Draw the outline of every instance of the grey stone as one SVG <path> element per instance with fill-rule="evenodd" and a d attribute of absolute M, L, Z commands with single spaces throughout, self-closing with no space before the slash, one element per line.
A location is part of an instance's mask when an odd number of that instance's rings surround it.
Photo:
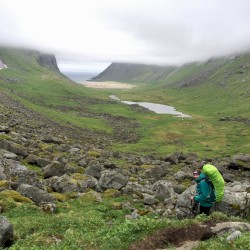
<path fill-rule="evenodd" d="M 227 241 L 231 241 L 235 240 L 235 239 L 240 237 L 242 234 L 240 231 L 237 230 L 235 231 L 226 238 Z"/>
<path fill-rule="evenodd" d="M 18 192 L 22 195 L 29 198 L 30 199 L 37 205 L 39 205 L 45 203 L 53 203 L 55 202 L 55 198 L 51 195 L 43 190 L 36 187 L 30 186 L 32 185 L 22 184 L 22 185 L 21 184 L 17 190 L 17 192 Z"/>
<path fill-rule="evenodd" d="M 106 170 L 102 172 L 102 175 L 99 181 L 99 183 L 100 187 L 106 189 L 113 188 L 118 190 L 125 186 L 127 186 L 126 185 L 128 181 L 128 176 L 122 175 L 124 174 L 117 172 L 119 171 L 113 170 Z"/>
<path fill-rule="evenodd" d="M 0 246 L 3 247 L 10 247 L 13 242 L 14 233 L 13 226 L 7 218 L 3 216 L 0 216 Z"/>

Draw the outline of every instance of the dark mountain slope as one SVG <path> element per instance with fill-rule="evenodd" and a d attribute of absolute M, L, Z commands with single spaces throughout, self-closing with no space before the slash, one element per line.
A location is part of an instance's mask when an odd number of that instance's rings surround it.
<path fill-rule="evenodd" d="M 131 64 L 125 63 L 112 63 L 108 68 L 97 76 L 92 79 L 92 80 L 97 81 L 111 81 L 128 82 L 147 83 L 151 82 L 156 82 L 160 81 L 173 72 L 176 68 L 177 67 L 170 66 L 166 67 L 154 65 Z"/>
<path fill-rule="evenodd" d="M 222 58 L 212 59 L 202 63 L 192 63 L 183 65 L 179 67 L 169 66 L 163 66 L 141 65 L 131 64 L 113 63 L 104 71 L 93 79 L 96 81 L 115 81 L 137 83 L 145 83 L 149 85 L 176 87 L 185 87 L 205 83 L 212 81 L 220 82 L 221 86 L 225 84 L 224 80 L 231 82 L 243 77 L 250 78 L 250 54 L 243 54 L 241 55 Z"/>

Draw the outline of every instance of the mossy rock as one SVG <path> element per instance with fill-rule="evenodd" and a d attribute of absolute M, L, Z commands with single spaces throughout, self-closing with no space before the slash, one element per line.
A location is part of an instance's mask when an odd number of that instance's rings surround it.
<path fill-rule="evenodd" d="M 74 199 L 78 198 L 78 193 L 76 192 L 69 192 L 71 193 L 67 193 L 63 195 L 67 195 L 68 199 Z"/>
<path fill-rule="evenodd" d="M 40 142 L 39 147 L 41 150 L 45 150 L 51 146 L 45 143 L 41 143 Z"/>
<path fill-rule="evenodd" d="M 5 212 L 14 208 L 17 207 L 18 203 L 17 203 L 11 198 L 5 197 L 5 196 L 0 194 L 0 205 L 3 209 Z"/>
<path fill-rule="evenodd" d="M 81 167 L 78 172 L 80 174 L 85 174 L 85 169 L 82 167 Z"/>
<path fill-rule="evenodd" d="M 144 164 L 139 167 L 143 170 L 147 170 L 152 168 L 153 166 L 152 165 Z"/>
<path fill-rule="evenodd" d="M 131 182 L 136 182 L 137 180 L 137 178 L 132 176 L 129 178 L 130 183 Z"/>
<path fill-rule="evenodd" d="M 21 195 L 21 194 L 16 191 L 12 190 L 5 190 L 7 191 L 2 191 L 1 194 L 2 195 L 8 198 L 10 198 L 14 200 L 15 202 L 19 202 L 23 203 L 24 202 L 28 203 L 32 203 L 34 202 L 30 199 Z"/>
<path fill-rule="evenodd" d="M 123 206 L 124 205 L 120 202 L 115 202 L 111 203 L 111 205 L 112 209 L 117 210 L 122 210 Z"/>
<path fill-rule="evenodd" d="M 118 190 L 114 189 L 108 189 L 104 191 L 104 197 L 108 197 L 106 198 L 111 197 L 115 197 L 119 196 L 120 192 Z"/>
<path fill-rule="evenodd" d="M 52 192 L 51 194 L 56 200 L 60 202 L 64 202 L 70 199 L 69 198 L 67 195 L 55 192 Z"/>
<path fill-rule="evenodd" d="M 82 180 L 83 181 L 88 179 L 89 177 L 86 175 L 85 175 L 78 173 L 74 173 L 73 175 L 72 173 L 72 178 L 77 181 L 78 180 Z"/>
<path fill-rule="evenodd" d="M 241 209 L 240 205 L 238 204 L 232 204 L 231 207 L 235 210 L 240 211 Z"/>
<path fill-rule="evenodd" d="M 185 188 L 187 188 L 191 186 L 192 182 L 191 180 L 185 179 L 186 180 L 182 180 L 181 183 Z"/>
<path fill-rule="evenodd" d="M 0 142 L 2 140 L 6 140 L 10 139 L 10 137 L 6 135 L 2 134 L 0 134 Z"/>
<path fill-rule="evenodd" d="M 101 195 L 101 194 L 96 192 L 92 190 L 86 193 L 82 194 L 81 195 L 79 198 L 81 201 L 88 202 L 100 202 L 102 200 Z"/>
<path fill-rule="evenodd" d="M 250 169 L 250 165 L 249 162 L 245 162 L 240 160 L 238 160 L 237 159 L 236 164 L 244 168 Z"/>
<path fill-rule="evenodd" d="M 87 155 L 88 153 L 88 157 L 89 156 L 93 157 L 98 158 L 100 157 L 100 153 L 96 151 L 88 151 Z"/>
<path fill-rule="evenodd" d="M 1 187 L 5 188 L 9 186 L 9 182 L 6 180 L 0 180 L 0 187 Z"/>

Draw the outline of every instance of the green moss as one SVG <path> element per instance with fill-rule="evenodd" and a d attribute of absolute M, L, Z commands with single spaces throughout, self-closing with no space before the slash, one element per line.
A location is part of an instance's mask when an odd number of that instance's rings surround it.
<path fill-rule="evenodd" d="M 86 175 L 84 175 L 79 173 L 75 173 L 73 174 L 72 175 L 73 180 L 74 178 L 73 182 L 75 183 L 75 181 L 82 180 L 83 180 L 83 181 L 88 179 L 89 177 Z"/>
<path fill-rule="evenodd" d="M 100 153 L 96 151 L 88 151 L 87 155 L 88 153 L 88 157 L 89 156 L 93 157 L 98 158 L 100 157 Z"/>
<path fill-rule="evenodd" d="M 112 209 L 117 210 L 121 210 L 122 208 L 122 203 L 120 202 L 115 202 L 111 203 L 111 205 Z"/>
<path fill-rule="evenodd" d="M 55 197 L 56 200 L 62 202 L 67 201 L 69 198 L 67 195 L 55 192 L 53 192 L 50 194 L 54 197 Z"/>
<path fill-rule="evenodd" d="M 192 183 L 192 181 L 187 179 L 184 180 L 182 180 L 181 183 L 185 188 L 191 187 L 190 186 Z"/>
<path fill-rule="evenodd" d="M 231 207 L 235 210 L 240 211 L 241 209 L 240 205 L 238 204 L 232 204 Z"/>
<path fill-rule="evenodd" d="M 0 187 L 8 187 L 9 183 L 7 180 L 0 180 Z"/>
<path fill-rule="evenodd" d="M 101 200 L 101 198 L 100 194 L 96 193 L 96 192 L 92 190 L 88 192 L 83 194 L 79 197 L 80 200 L 86 202 L 96 202 Z"/>
<path fill-rule="evenodd" d="M 246 168 L 250 169 L 250 167 L 249 163 L 238 160 L 237 159 L 236 163 L 241 166 L 245 168 Z"/>
<path fill-rule="evenodd" d="M 135 176 L 131 176 L 129 179 L 130 182 L 136 182 L 137 181 L 137 177 Z"/>
<path fill-rule="evenodd" d="M 79 169 L 78 173 L 80 174 L 84 174 L 85 173 L 85 169 L 83 167 Z"/>
<path fill-rule="evenodd" d="M 108 189 L 104 191 L 104 197 L 117 197 L 120 193 L 118 190 L 114 189 Z"/>
<path fill-rule="evenodd" d="M 152 165 L 144 164 L 140 166 L 143 170 L 147 170 L 152 168 Z"/>
<path fill-rule="evenodd" d="M 1 196 L 12 199 L 13 200 L 16 202 L 20 202 L 33 203 L 33 201 L 28 198 L 23 196 L 19 193 L 17 191 L 11 190 L 6 190 L 1 192 Z"/>
<path fill-rule="evenodd" d="M 2 134 L 0 134 L 0 141 L 3 140 L 11 138 L 10 137 L 6 135 Z"/>

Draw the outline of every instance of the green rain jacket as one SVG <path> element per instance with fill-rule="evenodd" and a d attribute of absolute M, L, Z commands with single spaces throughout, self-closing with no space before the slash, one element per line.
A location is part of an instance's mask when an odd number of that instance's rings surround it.
<path fill-rule="evenodd" d="M 207 179 L 205 174 L 201 173 L 197 179 L 195 179 L 196 184 L 197 182 L 196 193 L 197 193 L 194 197 L 194 201 L 198 203 L 200 203 L 201 206 L 206 207 L 211 207 L 215 201 L 215 195 L 214 190 L 212 184 Z"/>

